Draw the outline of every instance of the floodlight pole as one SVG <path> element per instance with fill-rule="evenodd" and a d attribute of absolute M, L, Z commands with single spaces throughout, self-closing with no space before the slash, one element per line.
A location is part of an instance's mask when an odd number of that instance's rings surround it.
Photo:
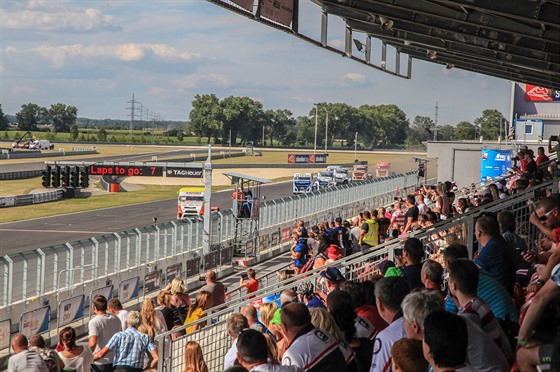
<path fill-rule="evenodd" d="M 208 156 L 206 161 L 204 165 L 204 169 L 205 187 L 204 195 L 203 236 L 203 253 L 206 254 L 210 253 L 211 249 L 211 238 L 212 234 L 211 229 L 211 196 L 212 178 L 211 155 L 211 145 L 208 145 Z"/>
<path fill-rule="evenodd" d="M 316 153 L 317 143 L 317 139 L 318 121 L 318 104 L 314 104 L 315 106 L 315 121 L 314 140 L 314 148 L 313 152 L 314 156 Z"/>
<path fill-rule="evenodd" d="M 357 145 L 358 133 L 356 130 L 355 135 L 355 144 L 354 148 L 355 146 L 354 157 L 356 161 L 357 159 Z"/>
<path fill-rule="evenodd" d="M 328 114 L 329 114 L 328 110 L 325 109 L 326 113 L 325 130 L 325 155 L 327 154 L 328 138 Z"/>

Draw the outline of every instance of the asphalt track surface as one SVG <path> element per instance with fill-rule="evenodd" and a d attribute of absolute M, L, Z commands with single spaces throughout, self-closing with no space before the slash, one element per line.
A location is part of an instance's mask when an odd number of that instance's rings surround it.
<path fill-rule="evenodd" d="M 158 222 L 166 222 L 176 219 L 176 198 L 159 201 L 69 214 L 0 224 L 0 255 L 15 253 L 78 240 L 91 237 L 125 230 L 154 223 L 152 218 L 157 217 Z M 163 152 L 86 158 L 82 160 L 89 162 L 117 161 L 126 162 L 133 162 L 152 161 L 152 156 L 165 157 L 170 157 L 176 160 L 183 158 L 187 162 L 192 154 L 206 154 L 208 149 L 182 149 Z M 268 199 L 274 199 L 291 193 L 291 182 L 264 185 L 261 194 Z M 48 158 L 44 158 L 39 161 L 31 161 L 23 163 L 2 165 L 0 171 L 5 172 L 42 169 Z M 213 194 L 212 206 L 219 206 L 221 210 L 232 208 L 231 191 L 221 191 Z M 82 161 L 76 158 L 71 161 Z"/>

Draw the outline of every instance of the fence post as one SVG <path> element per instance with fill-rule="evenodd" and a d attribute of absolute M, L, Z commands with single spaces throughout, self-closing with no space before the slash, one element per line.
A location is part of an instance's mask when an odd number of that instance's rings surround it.
<path fill-rule="evenodd" d="M 4 283 L 3 294 L 4 292 L 3 299 L 3 306 L 7 306 L 12 303 L 13 293 L 13 287 L 12 283 L 13 279 L 13 260 L 7 255 L 0 257 L 1 260 L 5 262 L 4 265 Z"/>
<path fill-rule="evenodd" d="M 36 285 L 37 293 L 37 297 L 43 296 L 45 292 L 44 290 L 45 282 L 45 269 L 46 271 L 45 265 L 46 257 L 43 251 L 40 248 L 33 251 L 38 255 L 39 259 L 38 258 L 37 287 Z"/>

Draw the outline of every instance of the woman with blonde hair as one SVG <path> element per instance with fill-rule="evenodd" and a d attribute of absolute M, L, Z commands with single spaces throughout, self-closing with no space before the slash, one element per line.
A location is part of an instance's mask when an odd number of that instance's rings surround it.
<path fill-rule="evenodd" d="M 161 311 L 156 310 L 152 299 L 145 299 L 141 308 L 142 322 L 144 325 L 148 335 L 153 341 L 156 335 L 167 332 L 168 330 L 164 317 Z"/>
<path fill-rule="evenodd" d="M 188 310 L 186 319 L 184 324 L 187 325 L 200 319 L 208 315 L 204 312 L 208 309 L 212 307 L 212 294 L 207 291 L 200 291 L 197 296 L 194 302 L 190 305 Z M 187 327 L 186 332 L 188 334 L 192 333 L 205 326 L 205 322 L 199 323 Z"/>
<path fill-rule="evenodd" d="M 174 313 L 174 324 L 178 325 L 182 325 L 186 319 L 186 315 L 188 308 L 191 304 L 190 298 L 186 292 L 186 287 L 182 279 L 176 277 L 165 287 L 164 291 L 171 293 L 171 307 Z"/>
<path fill-rule="evenodd" d="M 265 325 L 274 336 L 279 343 L 284 337 L 282 333 L 279 325 L 271 323 L 275 313 L 278 308 L 277 304 L 274 302 L 268 302 L 261 305 L 259 310 L 260 312 L 260 318 L 261 322 Z"/>
<path fill-rule="evenodd" d="M 200 346 L 197 342 L 193 341 L 188 341 L 184 348 L 184 372 L 208 372 L 208 369 L 203 358 L 203 354 Z"/>

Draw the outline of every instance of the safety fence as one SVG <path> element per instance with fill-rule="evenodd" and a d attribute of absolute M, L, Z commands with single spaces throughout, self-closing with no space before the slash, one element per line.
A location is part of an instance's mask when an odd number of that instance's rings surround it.
<path fill-rule="evenodd" d="M 49 191 L 40 193 L 23 195 L 16 196 L 12 196 L 0 197 L 0 208 L 7 207 L 21 206 L 48 202 L 63 199 L 63 190 L 56 190 L 54 191 Z"/>
<path fill-rule="evenodd" d="M 216 312 L 189 325 L 198 324 L 203 328 L 191 334 L 172 339 L 171 334 L 177 330 L 156 336 L 161 363 L 158 364 L 158 371 L 183 371 L 183 350 L 187 341 L 196 341 L 201 345 L 209 371 L 223 371 L 224 356 L 233 342 L 226 329 L 226 320 L 231 314 L 239 312 L 244 305 L 252 304 L 258 307 L 262 302 L 277 296 L 282 290 L 295 288 L 301 282 L 311 282 L 320 293 L 324 285 L 320 272 L 329 266 L 338 267 L 348 280 L 368 280 L 376 273 L 375 265 L 384 259 L 394 259 L 396 248 L 402 248 L 403 239 L 394 239 L 378 246 L 368 252 L 358 253 L 340 260 L 330 265 L 321 267 L 252 293 L 250 300 L 246 296 L 230 300 L 227 308 Z M 467 245 L 472 258 L 474 239 L 474 230 L 476 219 L 484 212 L 510 211 L 514 213 L 517 223 L 517 231 L 526 241 L 531 250 L 536 248 L 537 230 L 529 225 L 529 217 L 533 210 L 535 198 L 543 195 L 546 189 L 550 189 L 554 183 L 549 181 L 503 200 L 499 200 L 474 209 L 469 212 L 438 223 L 429 228 L 413 232 L 407 236 L 421 239 L 427 250 L 436 254 L 442 249 L 455 241 Z"/>
<path fill-rule="evenodd" d="M 85 324 L 89 318 L 87 313 L 92 297 L 101 292 L 109 297 L 118 295 L 122 302 L 131 305 L 140 303 L 145 297 L 158 290 L 175 277 L 185 278 L 190 289 L 199 285 L 198 276 L 211 268 L 220 271 L 233 270 L 233 243 L 236 221 L 231 210 L 211 214 L 211 252 L 203 252 L 203 222 L 196 220 L 174 221 L 139 227 L 124 231 L 4 256 L 0 256 L 0 327 L 8 327 L 11 333 L 20 332 L 29 335 L 41 333 L 52 337 L 53 323 L 58 327 L 79 322 Z M 335 216 L 351 217 L 364 210 L 387 204 L 397 195 L 412 190 L 416 184 L 416 174 L 409 173 L 306 194 L 267 201 L 260 205 L 261 223 L 258 242 L 255 248 L 256 260 L 269 258 L 271 250 L 285 251 L 290 243 L 290 233 L 297 218 L 304 219 L 309 225 L 324 220 L 333 220 Z M 0 350 L 9 346 L 0 342 Z"/>

